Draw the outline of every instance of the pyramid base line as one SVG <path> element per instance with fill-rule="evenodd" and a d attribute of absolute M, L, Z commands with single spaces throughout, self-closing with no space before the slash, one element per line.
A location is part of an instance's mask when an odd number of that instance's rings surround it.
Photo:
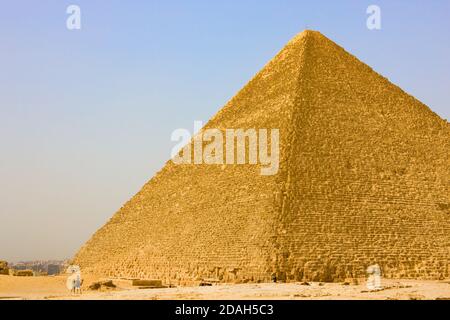
<path fill-rule="evenodd" d="M 86 268 L 82 272 L 96 278 L 135 279 L 160 279 L 166 286 L 167 284 L 182 286 L 196 285 L 204 283 L 232 283 L 236 284 L 243 283 L 294 282 L 310 281 L 317 282 L 350 282 L 355 283 L 367 278 L 367 268 L 370 264 L 338 264 L 310 261 L 301 266 L 296 267 L 288 271 L 265 271 L 233 267 L 212 267 L 197 265 L 186 268 L 170 268 L 163 266 L 152 269 L 157 271 L 146 271 L 143 267 L 131 270 L 121 270 L 119 267 L 113 270 L 98 268 Z M 427 261 L 420 264 L 406 261 L 396 265 L 380 265 L 382 273 L 382 278 L 391 279 L 434 280 L 441 280 L 450 279 L 450 260 L 446 263 L 434 261 Z"/>

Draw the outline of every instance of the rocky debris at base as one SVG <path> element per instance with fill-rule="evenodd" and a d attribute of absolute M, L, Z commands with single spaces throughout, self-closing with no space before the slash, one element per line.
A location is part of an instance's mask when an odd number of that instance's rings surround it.
<path fill-rule="evenodd" d="M 112 280 L 108 280 L 104 281 L 101 281 L 95 282 L 90 285 L 88 289 L 92 291 L 99 291 L 115 289 L 116 287 Z"/>

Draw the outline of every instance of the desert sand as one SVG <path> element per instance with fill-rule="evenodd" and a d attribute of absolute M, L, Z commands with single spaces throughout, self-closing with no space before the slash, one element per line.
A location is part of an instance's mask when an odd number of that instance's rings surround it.
<path fill-rule="evenodd" d="M 371 300 L 375 299 L 388 300 L 423 300 L 450 299 L 450 281 L 389 280 L 382 281 L 383 289 L 375 292 L 369 292 L 364 284 L 324 283 L 313 282 L 307 283 L 272 283 L 250 284 L 221 284 L 204 287 L 183 287 L 156 289 L 139 289 L 126 286 L 123 281 L 115 281 L 117 288 L 113 290 L 103 291 L 85 291 L 80 295 L 71 295 L 65 287 L 66 276 L 48 277 L 22 277 L 0 276 L 0 299 L 45 299 L 68 300 L 78 299 L 83 300 L 167 300 L 190 299 L 200 300 L 204 299 L 213 300 L 257 300 L 261 299 L 276 300 L 308 300 L 312 299 L 331 300 L 349 300 L 358 299 Z"/>

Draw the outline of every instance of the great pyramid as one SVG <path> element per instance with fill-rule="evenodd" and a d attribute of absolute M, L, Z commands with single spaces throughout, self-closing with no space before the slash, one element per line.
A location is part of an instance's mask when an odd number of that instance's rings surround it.
<path fill-rule="evenodd" d="M 81 248 L 74 260 L 86 273 L 114 277 L 158 279 L 183 284 L 202 279 L 214 279 L 225 282 L 270 281 L 273 276 L 286 281 L 310 280 L 323 281 L 337 281 L 364 276 L 367 266 L 377 263 L 381 266 L 384 277 L 430 279 L 449 278 L 450 269 L 450 125 L 427 107 L 318 32 L 304 31 L 295 37 L 233 98 L 208 122 L 205 128 L 280 128 L 280 167 L 277 175 L 261 176 L 259 165 L 177 165 L 170 161 Z"/>

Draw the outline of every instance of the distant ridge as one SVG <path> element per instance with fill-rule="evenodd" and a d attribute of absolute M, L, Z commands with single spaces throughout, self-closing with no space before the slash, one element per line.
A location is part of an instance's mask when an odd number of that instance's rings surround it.
<path fill-rule="evenodd" d="M 296 36 L 233 98 L 208 123 L 205 128 L 280 128 L 280 170 L 276 176 L 261 176 L 257 165 L 214 166 L 210 165 L 175 165 L 171 161 L 128 202 L 81 248 L 74 260 L 85 272 L 101 276 L 161 279 L 182 284 L 213 278 L 225 282 L 270 281 L 273 276 L 286 281 L 314 280 L 319 281 L 340 281 L 364 276 L 367 266 L 377 263 L 381 266 L 384 277 L 397 278 L 440 279 L 450 277 L 450 125 L 427 107 L 318 32 L 307 30 Z"/>

